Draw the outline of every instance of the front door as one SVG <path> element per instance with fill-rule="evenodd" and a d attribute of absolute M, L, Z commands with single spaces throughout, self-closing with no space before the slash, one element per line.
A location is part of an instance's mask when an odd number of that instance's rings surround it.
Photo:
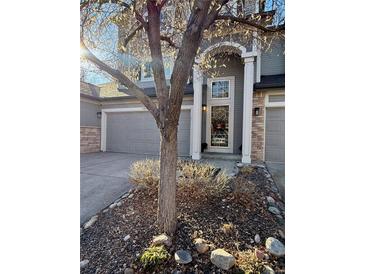
<path fill-rule="evenodd" d="M 234 77 L 223 77 L 219 78 L 209 78 L 207 81 L 207 126 L 206 133 L 208 146 L 206 151 L 210 152 L 233 153 L 233 130 L 234 96 Z"/>

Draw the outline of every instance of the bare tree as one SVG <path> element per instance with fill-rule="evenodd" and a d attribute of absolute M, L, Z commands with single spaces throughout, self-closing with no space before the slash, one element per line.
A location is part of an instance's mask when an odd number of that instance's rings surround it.
<path fill-rule="evenodd" d="M 267 43 L 266 35 L 283 36 L 284 25 L 268 26 L 275 12 L 267 12 L 263 11 L 248 15 L 241 1 L 235 1 L 235 7 L 230 0 L 194 0 L 189 1 L 171 0 L 83 0 L 80 4 L 81 18 L 81 46 L 84 58 L 92 63 L 99 69 L 109 74 L 121 84 L 126 87 L 128 93 L 135 96 L 148 110 L 153 116 L 160 131 L 160 180 L 158 192 L 158 224 L 160 230 L 169 234 L 173 234 L 176 228 L 176 201 L 177 131 L 184 90 L 192 69 L 196 57 L 203 40 L 213 39 L 234 33 L 247 37 L 254 35 L 263 41 Z M 101 30 L 112 23 L 117 26 L 119 33 L 116 59 L 123 59 L 120 54 L 133 56 L 139 60 L 151 60 L 153 75 L 157 98 L 157 102 L 145 94 L 143 89 L 136 84 L 132 73 L 125 67 L 121 66 L 122 61 L 116 62 L 106 61 L 92 53 L 91 48 L 96 51 L 105 41 Z M 174 62 L 169 86 L 166 80 L 165 70 L 166 56 L 172 57 Z M 241 5 L 238 9 L 237 2 Z"/>

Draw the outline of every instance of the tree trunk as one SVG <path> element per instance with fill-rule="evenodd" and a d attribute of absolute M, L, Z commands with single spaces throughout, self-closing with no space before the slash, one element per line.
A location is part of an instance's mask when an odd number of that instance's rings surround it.
<path fill-rule="evenodd" d="M 173 235 L 176 229 L 176 176 L 177 154 L 177 126 L 167 134 L 167 129 L 162 130 L 161 135 L 160 160 L 160 180 L 158 192 L 158 223 L 160 231 L 166 233 L 170 235 Z"/>

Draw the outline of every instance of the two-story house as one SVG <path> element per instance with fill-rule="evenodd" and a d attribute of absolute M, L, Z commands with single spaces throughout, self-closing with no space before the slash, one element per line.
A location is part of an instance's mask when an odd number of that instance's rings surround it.
<path fill-rule="evenodd" d="M 203 42 L 201 49 L 196 59 L 197 64 L 207 56 L 214 56 L 218 64 L 213 74 L 202 71 L 198 65 L 194 66 L 190 81 L 186 84 L 178 132 L 178 152 L 180 156 L 190 156 L 194 159 L 200 159 L 205 156 L 234 155 L 246 164 L 255 161 L 285 162 L 285 79 L 284 40 L 275 40 L 268 50 L 261 50 L 254 41 L 243 41 L 237 36 L 231 35 L 212 40 Z M 159 154 L 160 135 L 152 116 L 137 99 L 124 93 L 121 86 L 118 91 L 108 92 L 108 96 L 81 95 L 81 126 L 99 128 L 101 137 L 100 144 L 100 150 L 105 151 L 155 155 Z M 146 94 L 152 97 L 156 97 L 152 73 L 148 64 L 144 64 L 141 69 L 138 85 L 144 89 Z M 246 2 L 245 8 L 247 13 L 259 11 L 261 1 L 252 0 Z M 171 73 L 171 65 L 165 69 L 168 80 Z M 86 119 L 82 116 L 87 114 L 95 115 L 95 119 Z M 82 111 L 86 108 L 94 112 Z M 218 66 L 222 62 L 225 66 Z M 87 120 L 88 124 L 82 123 Z M 119 91 L 121 96 L 117 96 Z"/>

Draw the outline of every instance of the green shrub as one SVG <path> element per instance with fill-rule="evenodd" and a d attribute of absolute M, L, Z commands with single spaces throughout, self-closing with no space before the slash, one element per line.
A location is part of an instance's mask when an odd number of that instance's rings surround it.
<path fill-rule="evenodd" d="M 153 246 L 155 247 L 150 247 L 145 250 L 140 259 L 142 264 L 144 268 L 151 268 L 156 266 L 167 260 L 170 256 L 170 255 L 166 250 L 164 246 Z"/>

